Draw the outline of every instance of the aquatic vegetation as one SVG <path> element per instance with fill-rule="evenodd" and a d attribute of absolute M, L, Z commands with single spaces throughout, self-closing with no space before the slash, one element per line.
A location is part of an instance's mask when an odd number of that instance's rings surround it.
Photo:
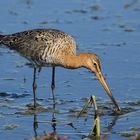
<path fill-rule="evenodd" d="M 91 106 L 86 109 L 78 120 L 77 118 L 77 114 L 88 100 L 88 97 L 92 94 L 97 95 L 98 114 L 99 112 L 101 127 L 101 139 L 109 140 L 110 138 L 113 140 L 123 139 L 136 140 L 140 140 L 139 131 L 140 133 L 140 93 L 139 95 L 140 87 L 140 54 L 140 4 L 139 0 L 119 1 L 103 1 L 99 0 L 95 1 L 87 1 L 83 0 L 75 1 L 58 0 L 48 1 L 44 0 L 40 1 L 34 0 L 7 0 L 3 1 L 1 0 L 0 17 L 0 33 L 3 34 L 11 33 L 23 30 L 43 27 L 44 28 L 49 28 L 51 27 L 61 29 L 73 35 L 76 39 L 78 43 L 78 53 L 83 52 L 81 51 L 95 52 L 100 55 L 103 62 L 103 66 L 102 68 L 105 72 L 105 77 L 109 84 L 122 109 L 120 115 L 115 114 L 113 110 L 111 110 L 112 104 L 104 94 L 101 88 L 97 86 L 93 79 L 97 80 L 97 78 L 91 76 L 83 69 L 72 72 L 58 68 L 56 78 L 57 81 L 55 93 L 56 97 L 56 109 L 53 108 L 50 86 L 50 68 L 42 69 L 39 77 L 37 77 L 38 87 L 37 91 L 38 95 L 37 103 L 39 104 L 36 111 L 33 110 L 32 88 L 31 90 L 32 79 L 30 75 L 32 74 L 31 63 L 21 59 L 21 57 L 16 55 L 12 51 L 8 51 L 0 47 L 0 120 L 0 139 L 6 140 L 8 138 L 11 140 L 19 139 L 34 140 L 37 138 L 54 138 L 62 138 L 66 136 L 66 138 L 72 140 L 89 139 L 94 140 L 94 135 L 88 136 L 93 125 L 95 112 Z M 37 118 L 38 128 L 33 128 L 35 114 Z M 76 129 L 74 129 L 69 125 L 63 124 L 62 122 L 72 122 Z M 53 117 L 53 113 L 57 113 L 54 116 L 57 121 L 52 123 Z M 53 133 L 55 123 L 56 127 L 56 137 Z M 89 80 L 94 82 L 90 84 Z M 26 88 L 28 92 L 24 92 Z M 97 90 L 97 94 L 93 92 Z"/>
<path fill-rule="evenodd" d="M 53 108 L 49 107 L 45 107 L 41 106 L 36 109 L 32 108 L 28 107 L 30 108 L 23 110 L 25 111 L 20 112 L 16 112 L 16 114 L 25 115 L 32 115 L 36 113 L 36 112 L 39 113 L 49 112 L 60 113 L 60 110 L 53 110 Z"/>
<path fill-rule="evenodd" d="M 100 120 L 98 112 L 97 103 L 96 105 L 96 100 L 95 96 L 91 96 L 88 101 L 87 101 L 85 105 L 81 111 L 78 115 L 77 117 L 79 118 L 84 112 L 85 114 L 85 112 L 90 104 L 93 104 L 95 113 L 94 118 L 94 120 L 93 125 L 88 137 L 92 138 L 95 137 L 98 139 L 100 139 Z"/>
<path fill-rule="evenodd" d="M 0 78 L 0 80 L 16 80 L 16 78 L 12 78 L 9 77 L 5 78 Z"/>
<path fill-rule="evenodd" d="M 140 135 L 140 133 L 139 133 L 132 131 L 128 131 L 124 132 L 120 132 L 119 135 L 125 137 L 130 137 L 138 135 Z"/>
<path fill-rule="evenodd" d="M 18 125 L 14 124 L 8 124 L 10 125 L 5 125 L 3 126 L 3 130 L 12 130 L 18 127 Z"/>
<path fill-rule="evenodd" d="M 139 127 L 132 127 L 132 128 L 131 127 L 129 131 L 120 132 L 120 133 L 118 133 L 120 136 L 123 136 L 123 137 L 131 137 L 131 138 L 134 138 L 134 140 L 139 140 L 140 137 L 140 128 Z M 135 138 L 134 137 L 135 137 Z"/>
<path fill-rule="evenodd" d="M 131 130 L 136 131 L 140 131 L 140 127 L 132 127 Z"/>
<path fill-rule="evenodd" d="M 0 92 L 0 97 L 7 97 L 16 99 L 17 98 L 25 98 L 25 97 L 30 95 L 28 94 L 23 94 L 25 93 L 20 94 L 16 93 L 2 92 Z"/>

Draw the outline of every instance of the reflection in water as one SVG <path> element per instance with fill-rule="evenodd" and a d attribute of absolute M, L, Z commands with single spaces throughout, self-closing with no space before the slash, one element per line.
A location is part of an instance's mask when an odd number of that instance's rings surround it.
<path fill-rule="evenodd" d="M 37 135 L 38 137 L 37 132 L 38 125 L 37 118 L 37 111 L 35 109 L 34 116 L 34 120 L 33 124 L 34 134 L 35 139 L 37 139 Z"/>
<path fill-rule="evenodd" d="M 37 116 L 36 100 L 36 86 L 37 88 L 36 81 L 36 68 L 34 68 L 34 73 L 33 84 L 34 100 L 34 106 L 35 104 L 34 108 L 35 106 L 34 117 L 33 127 L 34 133 L 34 139 L 37 140 L 53 139 L 56 140 L 60 139 L 61 140 L 66 140 L 69 138 L 66 136 L 61 137 L 57 134 L 56 129 L 56 125 L 60 123 L 60 124 L 65 125 L 69 125 L 73 128 L 74 128 L 72 123 L 62 122 L 58 122 L 56 119 L 56 111 L 55 113 L 56 107 L 56 103 L 54 94 L 55 84 L 55 69 L 53 66 L 52 73 L 52 85 L 51 85 L 53 100 L 53 105 L 52 120 L 50 122 L 48 121 L 38 121 Z M 37 131 L 38 127 L 38 123 L 49 123 L 51 124 L 53 132 L 50 133 L 46 133 L 46 134 L 42 136 L 38 136 Z"/>
<path fill-rule="evenodd" d="M 72 123 L 65 122 L 61 122 L 57 121 L 56 116 L 56 104 L 54 91 L 55 87 L 55 69 L 53 66 L 52 71 L 52 82 L 51 86 L 53 99 L 53 103 L 52 120 L 50 122 L 48 121 L 42 121 L 42 122 L 37 120 L 37 116 L 36 99 L 36 91 L 37 87 L 36 80 L 36 68 L 34 68 L 33 82 L 33 86 L 34 102 L 34 110 L 35 108 L 34 115 L 34 119 L 33 126 L 34 134 L 34 138 L 35 140 L 39 139 L 43 140 L 44 139 L 57 139 L 55 140 L 60 139 L 66 140 L 69 138 L 66 136 L 64 136 L 64 139 L 63 138 L 63 137 L 58 136 L 57 132 L 56 127 L 57 124 L 68 125 L 69 125 L 73 128 L 76 129 L 74 128 Z M 50 133 L 46 133 L 45 135 L 41 136 L 38 137 L 37 131 L 38 125 L 38 123 L 49 123 L 51 124 L 52 128 L 53 131 Z M 112 121 L 107 128 L 107 130 L 103 131 L 103 135 L 102 133 L 101 137 L 103 140 L 107 140 L 112 129 L 116 122 L 118 118 L 118 115 L 114 115 L 116 116 L 113 116 Z M 40 72 L 40 69 L 39 70 Z"/>
<path fill-rule="evenodd" d="M 110 133 L 114 125 L 115 125 L 118 118 L 118 115 L 112 117 L 112 121 L 108 126 L 105 131 L 104 130 L 101 138 L 103 140 L 108 140 L 109 138 Z"/>
<path fill-rule="evenodd" d="M 43 121 L 45 122 L 38 121 L 37 116 L 37 111 L 34 112 L 34 120 L 33 125 L 34 135 L 34 139 L 37 140 L 47 140 L 45 139 L 51 140 L 49 139 L 56 140 L 66 140 L 69 138 L 66 136 L 59 136 L 56 131 L 56 125 L 60 123 L 59 122 L 58 123 L 56 119 L 55 108 L 55 103 L 56 105 L 54 98 L 53 100 L 53 110 L 52 117 L 52 121 L 48 122 L 50 121 Z M 52 127 L 52 129 L 53 131 L 49 133 L 45 133 L 44 135 L 40 136 L 37 134 L 38 124 L 39 123 L 50 123 Z M 62 124 L 65 125 L 70 125 L 68 124 Z"/>

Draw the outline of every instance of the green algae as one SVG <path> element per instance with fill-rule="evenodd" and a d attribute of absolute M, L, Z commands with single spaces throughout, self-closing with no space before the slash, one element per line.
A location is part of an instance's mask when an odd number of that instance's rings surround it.
<path fill-rule="evenodd" d="M 3 126 L 3 130 L 12 130 L 18 127 L 18 125 L 14 124 L 8 124 L 10 125 L 5 125 Z"/>

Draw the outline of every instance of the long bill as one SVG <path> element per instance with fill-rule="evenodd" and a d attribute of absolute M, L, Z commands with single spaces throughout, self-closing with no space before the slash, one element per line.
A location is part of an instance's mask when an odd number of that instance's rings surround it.
<path fill-rule="evenodd" d="M 115 110 L 116 112 L 120 112 L 121 110 L 118 104 L 113 96 L 113 95 L 107 85 L 104 79 L 104 78 L 102 73 L 99 69 L 96 74 L 97 77 L 101 83 L 106 92 L 111 99 L 114 104 L 116 108 Z"/>

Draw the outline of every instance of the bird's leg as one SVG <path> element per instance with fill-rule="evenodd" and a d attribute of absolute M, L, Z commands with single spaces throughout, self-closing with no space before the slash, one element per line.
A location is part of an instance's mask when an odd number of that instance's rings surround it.
<path fill-rule="evenodd" d="M 55 83 L 55 67 L 53 67 L 52 70 L 52 81 L 51 85 L 52 91 L 53 101 L 54 99 L 54 95 Z"/>
<path fill-rule="evenodd" d="M 55 121 L 56 123 L 55 110 L 55 98 L 54 94 L 55 84 L 55 67 L 53 67 L 52 70 L 52 81 L 51 86 L 52 90 L 53 102 L 53 110 L 52 121 L 52 125 L 54 133 L 55 133 L 56 129 L 56 125 Z"/>
<path fill-rule="evenodd" d="M 33 86 L 32 84 L 33 88 L 34 100 L 34 110 L 36 107 L 36 90 L 37 86 L 36 81 L 36 67 L 34 67 L 33 82 Z"/>

